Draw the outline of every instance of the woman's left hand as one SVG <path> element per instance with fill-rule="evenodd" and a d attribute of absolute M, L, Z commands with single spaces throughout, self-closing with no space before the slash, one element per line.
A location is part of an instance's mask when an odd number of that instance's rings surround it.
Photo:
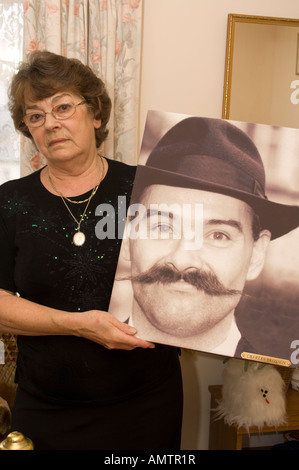
<path fill-rule="evenodd" d="M 154 344 L 140 338 L 136 337 L 137 329 L 120 321 L 108 312 L 96 310 L 92 310 L 87 312 L 77 313 L 74 316 L 76 324 L 76 331 L 73 333 L 77 336 L 81 336 L 102 345 L 108 349 L 118 349 L 131 350 L 137 348 L 155 348 Z"/>

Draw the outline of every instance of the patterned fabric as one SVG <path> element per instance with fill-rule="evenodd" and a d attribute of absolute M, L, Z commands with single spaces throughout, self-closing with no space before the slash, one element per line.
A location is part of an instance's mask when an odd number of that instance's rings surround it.
<path fill-rule="evenodd" d="M 109 302 L 122 235 L 115 230 L 106 238 L 103 227 L 103 239 L 98 238 L 96 228 L 101 219 L 95 212 L 99 204 L 110 205 L 113 209 L 110 216 L 113 226 L 125 224 L 126 210 L 119 211 L 118 196 L 125 196 L 127 207 L 135 173 L 135 167 L 124 165 L 120 162 L 110 161 L 108 172 L 91 201 L 82 221 L 81 230 L 86 236 L 86 243 L 81 247 L 75 247 L 72 241 L 77 229 L 77 225 L 62 202 L 61 198 L 46 191 L 40 181 L 39 171 L 15 181 L 9 181 L 0 187 L 0 237 L 2 242 L 0 249 L 1 266 L 0 271 L 0 287 L 19 294 L 23 297 L 41 304 L 70 311 L 94 309 L 100 305 L 102 310 L 108 310 Z M 71 211 L 79 221 L 85 204 L 72 204 Z M 71 199 L 80 200 L 89 197 L 89 193 Z M 123 220 L 118 220 L 118 210 Z"/>
<path fill-rule="evenodd" d="M 7 103 L 8 99 L 7 92 L 11 79 L 17 68 L 19 63 L 22 59 L 23 25 L 23 7 L 22 0 L 8 0 L 0 2 L 0 103 L 1 101 L 0 110 L 0 184 L 6 181 L 20 176 L 20 141 L 19 134 L 15 132 L 14 125 L 9 113 Z"/>
<path fill-rule="evenodd" d="M 113 107 L 109 125 L 110 130 L 108 139 L 105 143 L 104 153 L 110 158 L 134 165 L 137 161 L 138 119 L 139 82 L 140 72 L 140 59 L 142 0 L 51 0 L 47 1 L 27 0 L 24 3 L 24 57 L 34 50 L 46 50 L 69 57 L 74 57 L 93 68 L 95 72 L 105 83 L 113 103 Z M 43 162 L 42 156 L 36 152 L 36 148 L 29 140 L 23 140 L 21 174 L 25 175 L 40 167 Z"/>

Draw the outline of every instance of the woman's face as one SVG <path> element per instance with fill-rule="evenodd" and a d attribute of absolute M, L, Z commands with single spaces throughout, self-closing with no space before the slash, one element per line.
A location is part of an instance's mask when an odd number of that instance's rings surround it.
<path fill-rule="evenodd" d="M 83 101 L 81 96 L 66 91 L 62 91 L 40 101 L 33 101 L 25 97 L 25 114 L 32 113 L 46 113 L 45 117 L 45 121 L 40 127 L 29 127 L 29 130 L 36 145 L 40 153 L 47 159 L 48 163 L 73 159 L 79 156 L 84 157 L 94 154 L 96 146 L 95 135 L 95 128 L 101 127 L 101 119 L 95 119 L 85 103 L 76 106 L 74 114 L 66 119 L 56 119 L 51 112 L 53 108 L 58 106 L 63 107 L 71 103 L 76 105 Z"/>

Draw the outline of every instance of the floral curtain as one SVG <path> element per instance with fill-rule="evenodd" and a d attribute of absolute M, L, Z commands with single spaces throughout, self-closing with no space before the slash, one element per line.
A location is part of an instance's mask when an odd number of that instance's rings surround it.
<path fill-rule="evenodd" d="M 12 76 L 15 72 L 22 57 L 23 23 L 23 0 L 0 0 L 0 184 L 20 176 L 20 138 L 19 134 L 15 132 L 14 125 L 8 110 L 8 99 L 7 92 Z"/>
<path fill-rule="evenodd" d="M 113 105 L 109 128 L 109 137 L 103 150 L 106 156 L 130 164 L 136 164 L 138 156 L 138 115 L 141 38 L 142 8 L 142 0 L 25 0 L 24 5 L 24 57 L 33 50 L 48 50 L 69 57 L 74 57 L 91 66 L 97 75 L 101 77 L 108 89 Z M 26 140 L 23 145 L 21 173 L 25 174 L 39 167 L 42 161 L 42 156 L 37 153 L 30 142 Z"/>

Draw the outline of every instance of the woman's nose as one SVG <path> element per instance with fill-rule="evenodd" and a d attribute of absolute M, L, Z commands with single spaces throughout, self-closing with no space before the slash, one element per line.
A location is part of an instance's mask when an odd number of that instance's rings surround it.
<path fill-rule="evenodd" d="M 60 121 L 56 118 L 55 118 L 51 112 L 47 112 L 45 115 L 45 120 L 44 125 L 45 129 L 52 129 L 60 126 Z"/>

